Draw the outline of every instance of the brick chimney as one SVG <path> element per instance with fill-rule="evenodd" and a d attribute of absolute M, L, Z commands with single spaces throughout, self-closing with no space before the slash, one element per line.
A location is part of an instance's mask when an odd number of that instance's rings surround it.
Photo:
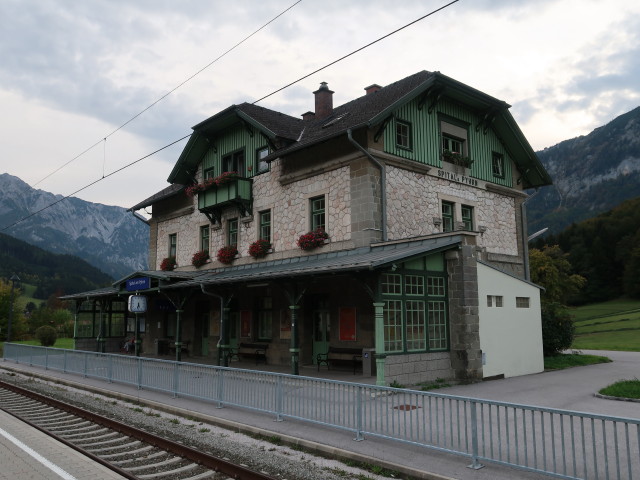
<path fill-rule="evenodd" d="M 369 86 L 364 88 L 366 92 L 366 95 L 368 95 L 376 92 L 383 88 L 383 87 L 377 84 L 373 84 Z"/>
<path fill-rule="evenodd" d="M 327 117 L 333 113 L 333 91 L 329 90 L 328 86 L 326 82 L 321 82 L 320 87 L 317 91 L 313 92 L 315 96 L 315 118 L 321 119 Z"/>
<path fill-rule="evenodd" d="M 304 113 L 303 112 L 302 117 L 303 121 L 307 121 L 312 120 L 315 118 L 315 113 L 310 111 L 309 111 Z"/>

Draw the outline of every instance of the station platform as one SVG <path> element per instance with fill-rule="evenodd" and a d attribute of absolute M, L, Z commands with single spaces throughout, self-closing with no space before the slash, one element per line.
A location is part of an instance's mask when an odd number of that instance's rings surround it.
<path fill-rule="evenodd" d="M 288 419 L 277 423 L 272 415 L 233 407 L 217 408 L 213 404 L 190 398 L 175 397 L 166 393 L 147 390 L 138 390 L 135 386 L 113 383 L 21 364 L 0 360 L 0 374 L 4 371 L 27 374 L 40 379 L 50 381 L 163 411 L 170 414 L 194 419 L 243 433 L 278 437 L 286 444 L 301 447 L 324 456 L 376 465 L 419 479 L 430 480 L 511 480 L 515 479 L 532 480 L 541 480 L 549 477 L 495 464 L 490 464 L 479 470 L 468 469 L 469 459 L 456 455 L 434 451 L 415 445 L 397 442 L 380 438 L 372 438 L 355 442 L 352 433 L 314 424 Z M 351 372 L 331 372 L 329 376 L 358 381 Z M 303 374 L 316 372 L 316 368 L 310 369 Z M 328 371 L 319 373 L 326 378 Z"/>
<path fill-rule="evenodd" d="M 74 450 L 48 436 L 36 429 L 20 421 L 4 411 L 0 411 L 0 479 L 15 480 L 94 480 L 98 479 L 115 480 L 124 478 L 100 464 L 92 461 Z"/>

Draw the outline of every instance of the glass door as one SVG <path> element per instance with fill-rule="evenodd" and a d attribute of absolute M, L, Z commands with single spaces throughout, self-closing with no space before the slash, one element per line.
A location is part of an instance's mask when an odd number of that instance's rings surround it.
<path fill-rule="evenodd" d="M 321 307 L 313 311 L 313 327 L 314 331 L 313 344 L 313 364 L 317 364 L 317 355 L 327 353 L 330 341 L 330 318 L 329 309 Z"/>

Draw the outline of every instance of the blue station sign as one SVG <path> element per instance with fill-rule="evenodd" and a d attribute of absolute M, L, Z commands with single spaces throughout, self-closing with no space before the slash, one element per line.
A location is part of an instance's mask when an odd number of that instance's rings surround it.
<path fill-rule="evenodd" d="M 131 292 L 132 291 L 136 291 L 148 289 L 150 288 L 150 277 L 137 277 L 139 278 L 134 278 L 126 280 L 126 290 Z"/>

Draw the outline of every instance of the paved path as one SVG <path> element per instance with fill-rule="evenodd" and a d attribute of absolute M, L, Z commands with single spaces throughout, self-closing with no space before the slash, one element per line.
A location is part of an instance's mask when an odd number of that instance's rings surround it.
<path fill-rule="evenodd" d="M 124 478 L 101 465 L 91 461 L 79 453 L 52 439 L 41 432 L 21 422 L 5 412 L 0 411 L 0 479 L 5 480 L 115 480 Z"/>
<path fill-rule="evenodd" d="M 245 410 L 230 408 L 217 409 L 209 403 L 183 398 L 175 398 L 163 393 L 137 389 L 126 385 L 113 384 L 23 365 L 0 361 L 0 367 L 25 371 L 45 377 L 59 379 L 70 385 L 76 384 L 131 400 L 143 402 L 177 414 L 198 415 L 203 420 L 245 432 L 265 431 L 297 444 L 328 454 L 333 454 L 366 462 L 380 462 L 389 467 L 426 479 L 505 480 L 518 479 L 541 479 L 549 477 L 491 464 L 477 471 L 466 468 L 469 461 L 461 457 L 432 451 L 417 446 L 379 439 L 370 439 L 354 443 L 351 433 L 295 421 L 274 422 L 272 416 Z M 496 400 L 634 418 L 640 418 L 640 403 L 621 402 L 597 398 L 593 395 L 598 389 L 620 379 L 640 376 L 640 353 L 612 352 L 598 352 L 613 359 L 613 363 L 584 367 L 442 389 L 441 393 Z"/>

